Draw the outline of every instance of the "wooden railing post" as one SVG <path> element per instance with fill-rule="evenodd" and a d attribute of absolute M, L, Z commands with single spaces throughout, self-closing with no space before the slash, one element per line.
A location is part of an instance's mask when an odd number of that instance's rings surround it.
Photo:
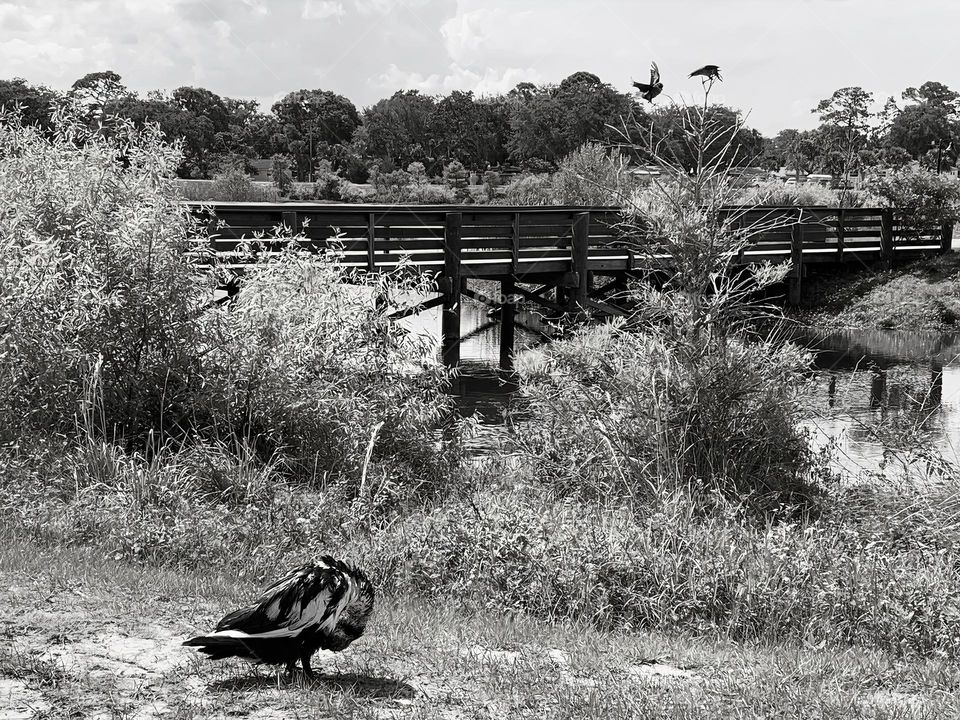
<path fill-rule="evenodd" d="M 881 261 L 887 267 L 891 266 L 894 256 L 893 229 L 893 208 L 885 208 L 881 210 Z"/>
<path fill-rule="evenodd" d="M 500 331 L 500 365 L 502 369 L 507 370 L 512 369 L 513 351 L 515 339 L 515 281 L 512 276 L 503 279 L 500 283 L 501 298 L 500 313 L 501 326 Z"/>
<path fill-rule="evenodd" d="M 298 234 L 300 229 L 298 226 L 297 213 L 294 211 L 282 211 L 281 215 L 282 217 L 282 223 L 291 234 L 292 235 Z"/>
<path fill-rule="evenodd" d="M 519 267 L 520 235 L 520 213 L 515 212 L 513 217 L 512 228 L 511 264 L 511 273 L 515 275 L 518 271 Z"/>
<path fill-rule="evenodd" d="M 803 240 L 804 234 L 801 210 L 797 219 L 791 227 L 791 260 L 793 267 L 788 280 L 789 284 L 788 303 L 795 306 L 800 304 L 801 298 L 803 270 Z"/>
<path fill-rule="evenodd" d="M 376 266 L 375 259 L 375 217 L 374 213 L 369 213 L 368 216 L 367 239 L 367 268 L 369 272 L 373 272 Z"/>
<path fill-rule="evenodd" d="M 576 275 L 576 284 L 568 299 L 568 307 L 571 312 L 582 313 L 587 312 L 587 301 L 589 289 L 589 273 L 588 269 L 589 249 L 589 230 L 590 212 L 582 212 L 575 215 L 572 230 L 571 252 L 572 270 Z"/>
<path fill-rule="evenodd" d="M 845 241 L 844 234 L 844 208 L 838 208 L 837 227 L 838 255 L 837 261 L 842 263 L 843 257 L 844 245 Z"/>
<path fill-rule="evenodd" d="M 450 367 L 458 365 L 460 360 L 460 328 L 461 306 L 460 297 L 461 283 L 461 247 L 462 213 L 446 213 L 445 220 L 444 249 L 444 273 L 443 282 L 444 298 L 442 316 L 442 350 L 443 362 Z"/>
<path fill-rule="evenodd" d="M 953 222 L 945 222 L 941 224 L 941 234 L 940 253 L 943 254 L 951 252 L 952 248 L 952 244 L 954 224 Z"/>

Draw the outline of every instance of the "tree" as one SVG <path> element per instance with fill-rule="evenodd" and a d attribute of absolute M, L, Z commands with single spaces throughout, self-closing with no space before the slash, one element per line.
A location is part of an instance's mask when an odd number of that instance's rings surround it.
<path fill-rule="evenodd" d="M 90 118 L 102 118 L 107 104 L 130 94 L 129 90 L 123 85 L 121 76 L 112 70 L 107 70 L 87 74 L 75 81 L 68 93 L 68 97 L 75 100 L 86 109 Z"/>
<path fill-rule="evenodd" d="M 554 165 L 589 140 L 609 144 L 619 135 L 610 126 L 621 127 L 624 121 L 643 114 L 632 99 L 603 82 L 595 75 L 581 71 L 566 78 L 556 87 L 537 87 L 523 82 L 507 95 L 506 102 L 510 110 L 511 133 L 508 146 L 512 156 L 521 161 L 539 158 Z"/>
<path fill-rule="evenodd" d="M 773 155 L 777 162 L 777 165 L 793 171 L 799 183 L 801 173 L 806 174 L 813 171 L 817 155 L 817 149 L 812 132 L 806 131 L 800 131 L 796 129 L 786 129 L 779 132 L 773 141 Z"/>
<path fill-rule="evenodd" d="M 431 170 L 435 157 L 435 140 L 431 133 L 431 119 L 437 103 L 432 97 L 422 95 L 416 90 L 395 92 L 390 98 L 383 99 L 363 111 L 363 127 L 357 131 L 357 142 L 363 153 L 391 167 L 405 167 L 412 162 L 421 162 Z"/>
<path fill-rule="evenodd" d="M 703 109 L 703 125 L 711 127 L 716 136 L 714 141 L 700 148 L 689 141 L 686 125 L 688 121 L 688 109 L 677 105 L 657 107 L 649 116 L 634 123 L 637 127 L 652 125 L 652 133 L 658 140 L 658 153 L 672 163 L 689 171 L 701 164 L 709 165 L 722 156 L 724 161 L 740 166 L 752 165 L 758 163 L 764 152 L 764 141 L 759 132 L 744 125 L 742 117 L 739 112 L 723 105 L 711 105 Z M 646 163 L 652 161 L 652 157 L 638 157 L 639 162 Z"/>
<path fill-rule="evenodd" d="M 10 110 L 20 108 L 24 124 L 29 125 L 36 125 L 48 129 L 51 125 L 51 107 L 57 100 L 57 93 L 42 86 L 31 86 L 23 78 L 15 78 L 11 80 L 0 80 L 0 107 Z"/>
<path fill-rule="evenodd" d="M 812 111 L 819 114 L 821 124 L 817 131 L 818 141 L 822 149 L 821 163 L 824 169 L 843 177 L 843 185 L 841 189 L 841 204 L 852 172 L 859 170 L 862 165 L 861 152 L 867 149 L 870 135 L 870 122 L 872 117 L 869 107 L 873 100 L 872 94 L 859 87 L 846 87 L 836 90 L 830 97 L 820 101 Z"/>
<path fill-rule="evenodd" d="M 324 142 L 328 145 L 338 145 L 350 142 L 354 133 L 360 125 L 360 118 L 356 107 L 346 98 L 330 91 L 305 89 L 290 93 L 270 108 L 282 126 L 289 153 L 294 159 L 298 179 L 303 180 L 312 175 L 312 168 L 319 154 L 317 150 Z"/>
<path fill-rule="evenodd" d="M 917 88 L 907 88 L 902 94 L 903 99 L 912 101 L 897 114 L 890 125 L 887 142 L 890 146 L 903 148 L 910 156 L 938 173 L 946 166 L 951 166 L 956 163 L 960 152 L 960 124 L 957 119 L 960 108 L 960 95 L 941 83 L 929 81 Z"/>

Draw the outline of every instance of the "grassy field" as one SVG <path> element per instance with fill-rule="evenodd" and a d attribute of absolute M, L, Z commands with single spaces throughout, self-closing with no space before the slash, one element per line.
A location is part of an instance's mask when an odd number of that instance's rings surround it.
<path fill-rule="evenodd" d="M 115 563 L 90 550 L 42 548 L 6 537 L 0 555 L 0 717 L 206 718 L 211 717 L 491 718 L 502 717 L 571 718 L 763 718 L 786 717 L 847 718 L 942 718 L 960 716 L 960 670 L 954 662 L 936 659 L 905 661 L 865 649 L 835 650 L 814 645 L 746 644 L 649 633 L 604 633 L 585 625 L 544 623 L 520 614 L 471 613 L 451 602 L 436 606 L 407 597 L 381 598 L 368 634 L 341 655 L 317 655 L 318 679 L 311 684 L 299 676 L 286 683 L 270 668 L 239 662 L 210 663 L 179 644 L 186 637 L 210 627 L 222 614 L 253 595 L 255 586 L 242 578 L 158 570 Z"/>

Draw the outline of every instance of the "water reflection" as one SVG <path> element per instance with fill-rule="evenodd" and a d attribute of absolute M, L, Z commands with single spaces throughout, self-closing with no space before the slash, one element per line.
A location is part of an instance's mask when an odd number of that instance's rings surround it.
<path fill-rule="evenodd" d="M 804 403 L 804 425 L 811 430 L 816 444 L 834 444 L 837 467 L 854 475 L 879 469 L 883 456 L 883 440 L 921 438 L 952 460 L 960 460 L 960 333 L 946 334 L 876 330 L 818 332 L 806 330 L 794 333 L 794 341 L 810 349 L 815 360 Z M 453 389 L 460 401 L 461 413 L 492 429 L 502 426 L 508 415 L 522 409 L 522 400 L 515 396 L 516 384 L 511 375 L 498 370 L 500 333 L 497 317 L 478 304 L 465 302 L 462 309 L 461 370 Z M 547 328 L 534 313 L 518 312 L 517 351 L 540 343 Z M 403 321 L 413 331 L 430 335 L 439 345 L 440 309 L 435 309 Z M 479 436 L 475 450 L 484 451 L 485 436 L 495 446 L 497 432 Z"/>

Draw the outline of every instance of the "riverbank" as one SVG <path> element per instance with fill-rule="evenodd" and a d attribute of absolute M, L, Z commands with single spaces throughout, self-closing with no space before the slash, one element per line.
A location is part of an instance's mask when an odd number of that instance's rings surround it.
<path fill-rule="evenodd" d="M 926 259 L 890 269 L 876 267 L 834 270 L 813 273 L 805 279 L 800 308 L 786 310 L 789 317 L 803 324 L 824 329 L 839 329 L 846 328 L 950 331 L 960 328 L 960 252 Z"/>

